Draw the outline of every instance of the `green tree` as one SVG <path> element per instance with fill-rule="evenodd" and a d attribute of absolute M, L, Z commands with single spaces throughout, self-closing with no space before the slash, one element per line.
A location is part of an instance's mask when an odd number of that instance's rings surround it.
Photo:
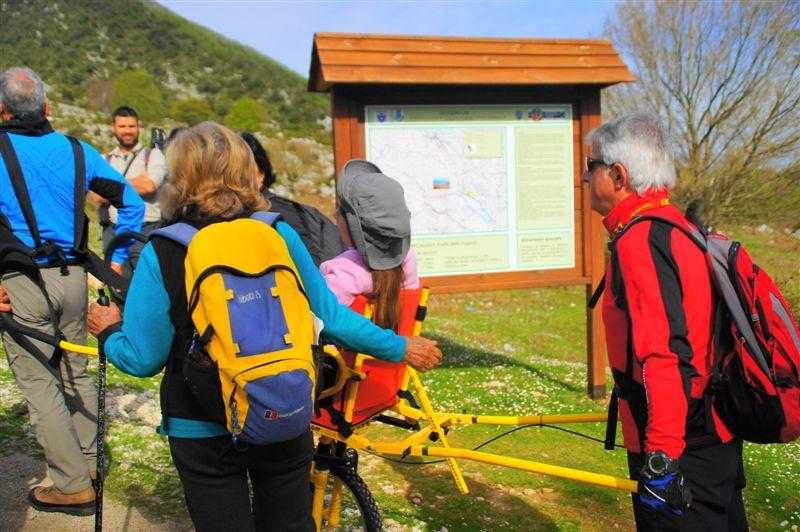
<path fill-rule="evenodd" d="M 613 87 L 604 94 L 604 108 L 612 117 L 638 110 L 647 110 L 662 117 L 676 145 L 679 184 L 675 197 L 683 205 L 701 199 L 707 220 L 721 219 L 736 213 L 743 202 L 758 202 L 776 185 L 769 181 L 751 180 L 747 190 L 739 186 L 746 177 L 766 168 L 779 168 L 797 160 L 800 149 L 800 130 L 797 126 L 800 95 L 800 2 L 756 2 L 741 0 L 725 2 L 699 2 L 691 0 L 648 3 L 630 0 L 616 5 L 614 13 L 607 22 L 606 31 L 632 68 L 637 82 Z"/>
<path fill-rule="evenodd" d="M 237 131 L 255 131 L 259 129 L 261 123 L 265 121 L 266 115 L 264 109 L 258 101 L 248 97 L 242 97 L 235 101 L 224 120 L 225 125 Z"/>
<path fill-rule="evenodd" d="M 163 103 L 159 89 L 149 74 L 143 70 L 124 72 L 115 80 L 111 96 L 112 107 L 116 108 L 123 105 L 132 107 L 143 121 L 150 122 L 163 118 Z"/>
<path fill-rule="evenodd" d="M 184 122 L 191 126 L 207 120 L 213 119 L 215 114 L 206 100 L 197 98 L 178 100 L 172 107 L 169 114 L 171 118 Z"/>

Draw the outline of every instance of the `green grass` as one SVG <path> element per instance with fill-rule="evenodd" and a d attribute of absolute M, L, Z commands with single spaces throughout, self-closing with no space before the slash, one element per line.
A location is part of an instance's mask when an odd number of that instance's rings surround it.
<path fill-rule="evenodd" d="M 593 401 L 585 394 L 585 289 L 579 286 L 542 289 L 432 296 L 424 333 L 439 340 L 446 357 L 441 367 L 422 376 L 437 410 L 491 414 L 603 412 L 605 401 Z M 463 460 L 459 461 L 472 494 L 459 496 L 446 464 L 400 464 L 362 453 L 359 468 L 378 502 L 389 529 L 424 530 L 633 530 L 629 498 L 622 492 Z M 108 441 L 111 462 L 108 489 L 111 498 L 128 501 L 147 512 L 186 528 L 187 519 L 180 488 L 164 438 L 154 433 L 152 413 L 126 406 L 118 397 L 155 396 L 160 378 L 134 379 L 112 369 L 107 373 L 112 404 L 121 407 L 109 413 L 111 424 Z M 800 476 L 800 443 L 785 445 L 745 445 L 745 460 L 748 485 L 744 494 L 751 526 L 755 531 L 800 527 L 800 498 L 797 487 Z M 605 452 L 601 444 L 549 428 L 527 428 L 489 444 L 482 451 L 621 476 L 626 474 L 625 451 Z M 740 227 L 727 232 L 745 243 L 756 261 L 776 278 L 797 316 L 800 305 L 800 241 L 782 233 L 764 235 Z M 29 448 L 27 415 L 5 361 L 0 366 L 0 436 L 4 440 L 3 454 Z M 460 427 L 448 435 L 453 446 L 472 448 L 506 431 L 506 427 Z M 376 426 L 368 434 L 377 438 L 403 437 L 403 430 Z M 597 438 L 603 438 L 603 424 L 589 424 L 570 427 Z"/>

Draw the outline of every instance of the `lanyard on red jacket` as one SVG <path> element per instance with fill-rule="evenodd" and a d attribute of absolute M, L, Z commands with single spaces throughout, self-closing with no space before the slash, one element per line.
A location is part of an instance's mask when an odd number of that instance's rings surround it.
<path fill-rule="evenodd" d="M 622 210 L 622 212 L 613 213 L 612 216 L 607 217 L 604 221 L 606 226 L 610 231 L 613 239 L 618 235 L 623 228 L 629 224 L 632 219 L 651 209 L 659 208 L 670 205 L 670 199 L 667 193 L 663 193 L 650 198 L 643 202 L 631 207 L 630 210 Z M 607 224 L 610 218 L 618 218 L 612 231 Z M 621 204 L 617 206 L 625 209 L 625 205 Z"/>

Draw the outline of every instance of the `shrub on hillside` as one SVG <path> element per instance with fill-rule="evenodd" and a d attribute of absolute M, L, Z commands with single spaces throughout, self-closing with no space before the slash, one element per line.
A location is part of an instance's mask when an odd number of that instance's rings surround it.
<path fill-rule="evenodd" d="M 134 108 L 142 121 L 147 122 L 152 122 L 162 118 L 163 114 L 163 104 L 160 92 L 152 78 L 148 73 L 142 70 L 124 72 L 115 80 L 111 95 L 112 108 L 124 105 Z"/>
<path fill-rule="evenodd" d="M 730 221 L 747 224 L 753 226 L 764 223 L 774 227 L 789 228 L 793 230 L 800 228 L 800 164 L 793 167 L 779 171 L 772 169 L 757 169 L 739 179 L 734 185 L 729 195 L 730 199 L 721 206 L 721 221 Z"/>
<path fill-rule="evenodd" d="M 181 100 L 173 105 L 169 113 L 170 117 L 174 119 L 192 126 L 204 121 L 215 118 L 215 114 L 206 100 L 197 98 Z"/>
<path fill-rule="evenodd" d="M 226 126 L 236 131 L 257 131 L 266 118 L 266 114 L 263 108 L 259 102 L 249 97 L 242 97 L 235 101 L 225 118 L 224 122 Z"/>

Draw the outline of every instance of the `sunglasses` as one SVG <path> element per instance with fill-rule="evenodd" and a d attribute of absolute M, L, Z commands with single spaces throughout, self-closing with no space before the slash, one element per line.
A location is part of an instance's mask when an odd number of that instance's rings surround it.
<path fill-rule="evenodd" d="M 587 156 L 585 159 L 585 163 L 584 167 L 588 173 L 592 173 L 595 169 L 597 165 L 602 165 L 608 167 L 612 165 L 602 159 L 598 159 Z"/>

